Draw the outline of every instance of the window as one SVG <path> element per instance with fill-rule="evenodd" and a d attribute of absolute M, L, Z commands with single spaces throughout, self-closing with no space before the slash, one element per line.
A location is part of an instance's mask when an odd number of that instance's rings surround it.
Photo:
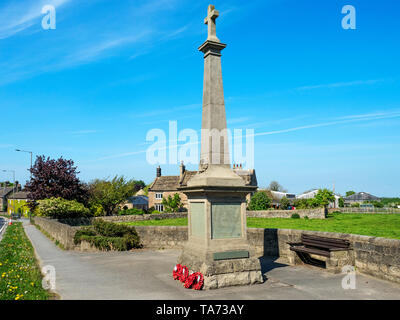
<path fill-rule="evenodd" d="M 162 199 L 163 198 L 163 194 L 161 193 L 156 193 L 155 196 L 156 199 Z"/>
<path fill-rule="evenodd" d="M 160 212 L 163 212 L 163 205 L 161 204 L 155 204 L 155 209 Z"/>

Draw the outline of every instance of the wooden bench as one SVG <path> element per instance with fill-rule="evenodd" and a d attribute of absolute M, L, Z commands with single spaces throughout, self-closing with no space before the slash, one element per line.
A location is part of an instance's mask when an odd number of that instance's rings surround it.
<path fill-rule="evenodd" d="M 352 259 L 348 252 L 351 249 L 349 240 L 314 236 L 315 235 L 301 234 L 301 242 L 297 243 L 293 243 L 289 242 L 290 250 L 297 254 L 300 259 L 303 263 L 320 266 L 329 269 L 333 269 L 334 272 L 339 272 L 338 268 L 346 264 L 351 264 Z M 324 261 L 318 260 L 311 257 L 310 255 L 315 255 L 324 257 Z M 294 256 L 293 263 L 300 262 Z"/>

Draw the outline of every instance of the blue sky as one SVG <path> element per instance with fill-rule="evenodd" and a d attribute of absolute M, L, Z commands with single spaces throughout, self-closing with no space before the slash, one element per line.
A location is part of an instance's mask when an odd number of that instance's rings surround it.
<path fill-rule="evenodd" d="M 209 1 L 163 0 L 138 1 L 74 0 L 3 0 L 0 4 L 0 105 L 2 128 L 0 138 L 0 169 L 16 169 L 16 178 L 23 182 L 28 179 L 29 155 L 15 152 L 16 148 L 31 150 L 36 154 L 73 159 L 81 172 L 80 177 L 86 181 L 122 174 L 129 178 L 142 179 L 148 183 L 154 179 L 156 166 L 146 162 L 146 133 L 155 127 L 168 131 L 168 120 L 178 120 L 178 130 L 186 128 L 200 130 L 203 76 L 203 57 L 197 49 L 206 38 L 207 29 L 203 22 Z M 316 187 L 331 187 L 335 183 L 337 193 L 349 190 L 364 191 L 380 196 L 400 196 L 400 172 L 398 168 L 400 157 L 400 68 L 399 59 L 400 3 L 390 0 L 318 0 L 280 0 L 256 1 L 213 1 L 221 16 L 217 19 L 217 36 L 229 46 L 222 52 L 225 101 L 229 128 L 255 128 L 255 167 L 260 187 L 267 186 L 271 180 L 277 180 L 291 192 L 298 193 Z M 357 30 L 345 30 L 341 28 L 342 6 L 350 4 L 356 8 Z M 43 30 L 41 7 L 52 3 L 56 8 L 56 30 Z M 163 165 L 163 175 L 178 174 L 177 165 Z M 11 179 L 10 174 L 0 172 L 0 180 Z"/>

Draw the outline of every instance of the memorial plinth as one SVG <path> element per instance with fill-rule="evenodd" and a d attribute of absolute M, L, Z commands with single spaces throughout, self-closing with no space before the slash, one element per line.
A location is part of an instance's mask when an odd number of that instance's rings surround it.
<path fill-rule="evenodd" d="M 263 282 L 259 260 L 250 246 L 247 239 L 246 214 L 246 195 L 258 188 L 254 186 L 246 186 L 244 180 L 233 171 L 230 166 L 226 120 L 221 67 L 221 50 L 227 46 L 221 43 L 216 36 L 215 20 L 219 14 L 210 4 L 205 22 L 208 26 L 208 37 L 205 43 L 198 49 L 204 53 L 204 76 L 201 151 L 199 173 L 189 180 L 186 187 L 180 189 L 188 198 L 189 219 L 188 241 L 184 247 L 182 253 L 178 259 L 178 263 L 185 265 L 193 272 L 201 272 L 204 277 L 204 289 L 214 289 L 228 286 L 253 284 Z M 217 131 L 221 134 L 216 137 L 209 134 L 213 131 Z"/>

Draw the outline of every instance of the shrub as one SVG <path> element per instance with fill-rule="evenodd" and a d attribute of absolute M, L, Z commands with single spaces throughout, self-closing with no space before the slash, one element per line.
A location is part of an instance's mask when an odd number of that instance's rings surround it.
<path fill-rule="evenodd" d="M 74 200 L 66 200 L 62 198 L 49 198 L 51 199 L 37 200 L 38 205 L 35 213 L 39 216 L 44 216 L 54 218 L 73 218 L 90 216 L 90 210 L 88 209 L 82 204 Z"/>
<path fill-rule="evenodd" d="M 271 199 L 263 192 L 256 192 L 251 198 L 249 205 L 249 209 L 253 211 L 262 210 L 266 210 L 270 207 L 271 203 Z"/>
<path fill-rule="evenodd" d="M 90 243 L 92 245 L 101 250 L 107 250 L 126 251 L 130 249 L 128 245 L 130 241 L 126 241 L 126 237 L 120 238 L 122 237 L 112 237 L 96 236 L 92 236 L 82 235 L 80 238 L 81 241 L 86 241 Z"/>
<path fill-rule="evenodd" d="M 96 236 L 97 234 L 95 230 L 91 227 L 81 227 L 75 234 L 74 239 L 74 243 L 77 244 L 81 242 L 79 241 L 82 237 L 83 236 Z"/>
<path fill-rule="evenodd" d="M 100 219 L 96 219 L 93 223 L 93 226 L 96 232 L 103 236 L 112 237 L 122 237 L 126 235 L 129 235 L 138 236 L 136 232 L 135 228 L 126 225 L 109 222 Z"/>
<path fill-rule="evenodd" d="M 280 209 L 285 210 L 287 210 L 290 205 L 290 200 L 286 198 L 288 197 L 283 197 L 280 201 Z"/>
<path fill-rule="evenodd" d="M 90 207 L 90 210 L 93 216 L 96 217 L 104 216 L 106 215 L 105 211 L 101 205 L 100 205 L 95 204 Z"/>
<path fill-rule="evenodd" d="M 155 210 L 154 206 L 149 208 L 148 207 L 147 214 L 161 214 L 161 212 L 157 210 Z"/>
<path fill-rule="evenodd" d="M 382 202 L 378 201 L 373 201 L 371 202 L 375 208 L 383 208 L 384 206 L 384 204 Z"/>
<path fill-rule="evenodd" d="M 118 215 L 143 215 L 145 212 L 143 210 L 135 208 L 131 208 L 133 209 L 128 209 L 120 210 L 118 211 Z"/>
<path fill-rule="evenodd" d="M 321 206 L 321 204 L 314 198 L 311 198 L 307 199 L 299 199 L 295 200 L 294 205 L 297 209 L 308 209 L 317 208 Z"/>
<path fill-rule="evenodd" d="M 295 213 L 291 215 L 291 218 L 294 219 L 300 219 L 300 218 L 299 214 Z"/>
<path fill-rule="evenodd" d="M 82 241 L 86 241 L 100 250 L 110 250 L 125 251 L 134 248 L 141 248 L 140 239 L 134 227 L 108 222 L 97 218 L 90 227 L 83 227 L 75 233 L 74 243 L 78 244 Z"/>
<path fill-rule="evenodd" d="M 310 218 L 307 216 L 305 216 L 304 219 L 308 220 Z"/>

